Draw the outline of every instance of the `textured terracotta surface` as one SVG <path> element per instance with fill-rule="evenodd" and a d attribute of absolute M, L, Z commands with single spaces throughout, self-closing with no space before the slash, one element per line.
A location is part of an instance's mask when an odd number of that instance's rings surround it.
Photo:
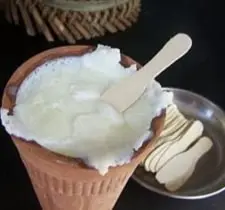
<path fill-rule="evenodd" d="M 96 170 L 89 168 L 80 161 L 82 160 L 70 158 L 53 153 L 41 147 L 33 142 L 27 142 L 14 136 L 12 138 L 18 150 L 32 182 L 33 186 L 41 205 L 44 210 L 111 210 L 114 206 L 125 185 L 135 169 L 141 161 L 150 152 L 152 144 L 154 143 L 156 138 L 160 133 L 163 127 L 164 117 L 164 113 L 159 117 L 154 119 L 151 126 L 155 134 L 151 141 L 146 142 L 143 146 L 134 156 L 131 163 L 118 167 L 110 168 L 109 172 L 104 176 L 101 176 Z M 87 46 L 70 46 L 68 47 L 61 47 L 46 51 L 31 58 L 17 69 L 8 82 L 4 91 L 2 107 L 12 109 L 14 105 L 17 90 L 24 78 L 38 66 L 48 60 L 59 57 L 71 55 L 81 55 L 89 51 L 93 50 L 93 47 Z M 125 67 L 136 62 L 129 58 L 130 57 L 123 56 L 122 63 Z"/>

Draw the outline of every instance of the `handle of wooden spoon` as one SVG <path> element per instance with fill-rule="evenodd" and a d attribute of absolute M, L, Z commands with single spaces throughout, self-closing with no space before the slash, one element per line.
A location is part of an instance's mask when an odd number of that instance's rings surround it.
<path fill-rule="evenodd" d="M 148 72 L 147 73 L 148 78 L 146 78 L 147 83 L 148 82 L 156 77 L 160 74 L 172 64 L 180 58 L 185 54 L 186 54 L 191 47 L 192 43 L 192 41 L 188 35 L 180 33 L 176 35 L 168 41 L 158 53 L 143 67 L 140 69 L 142 70 L 137 73 L 140 74 L 144 74 L 144 72 Z"/>
<path fill-rule="evenodd" d="M 143 67 L 133 75 L 123 80 L 108 90 L 102 95 L 101 99 L 106 102 L 114 106 L 118 111 L 122 112 L 126 110 L 130 106 L 141 96 L 152 79 L 153 79 L 166 69 L 169 66 L 185 54 L 186 54 L 191 47 L 192 42 L 189 36 L 185 34 L 177 34 L 165 44 L 165 46 Z"/>

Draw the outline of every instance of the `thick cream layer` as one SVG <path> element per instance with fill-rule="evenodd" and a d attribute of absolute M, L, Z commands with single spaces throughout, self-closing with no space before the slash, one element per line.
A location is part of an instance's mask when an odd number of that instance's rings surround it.
<path fill-rule="evenodd" d="M 161 110 L 172 103 L 172 93 L 163 92 L 160 85 L 155 81 L 150 82 L 149 86 L 143 96 L 131 107 L 122 114 L 117 112 L 111 105 L 107 104 L 100 100 L 101 94 L 108 88 L 122 79 L 132 74 L 137 70 L 135 65 L 125 69 L 120 63 L 121 57 L 119 49 L 115 49 L 100 45 L 94 52 L 78 57 L 74 56 L 56 59 L 45 63 L 37 68 L 22 84 L 17 94 L 16 103 L 13 116 L 8 115 L 8 110 L 1 108 L 1 115 L 2 123 L 5 127 L 8 133 L 22 138 L 28 141 L 32 140 L 36 142 L 40 145 L 52 151 L 68 156 L 78 158 L 82 158 L 86 164 L 97 169 L 103 175 L 107 172 L 109 167 L 120 165 L 130 162 L 134 152 L 140 148 L 146 139 L 148 139 L 153 134 L 149 130 L 152 119 L 160 114 Z"/>

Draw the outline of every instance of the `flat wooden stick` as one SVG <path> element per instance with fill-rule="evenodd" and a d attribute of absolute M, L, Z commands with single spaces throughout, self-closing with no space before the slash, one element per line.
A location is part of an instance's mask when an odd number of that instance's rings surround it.
<path fill-rule="evenodd" d="M 113 105 L 118 111 L 123 112 L 135 102 L 144 92 L 146 88 L 150 83 L 151 81 L 165 70 L 172 64 L 180 58 L 185 54 L 186 54 L 191 47 L 192 43 L 190 37 L 185 34 L 178 34 L 169 40 L 166 44 L 155 56 L 152 60 L 151 60 L 143 67 L 133 75 L 123 80 L 108 90 L 102 95 L 101 99 L 108 103 Z"/>

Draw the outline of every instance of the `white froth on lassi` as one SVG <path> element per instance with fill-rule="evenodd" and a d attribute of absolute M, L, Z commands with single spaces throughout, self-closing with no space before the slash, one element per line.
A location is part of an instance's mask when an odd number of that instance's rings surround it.
<path fill-rule="evenodd" d="M 121 55 L 119 49 L 115 49 L 105 46 L 99 45 L 95 51 L 79 57 L 73 56 L 60 58 L 46 62 L 40 66 L 23 81 L 17 93 L 16 104 L 13 110 L 13 115 L 9 115 L 9 110 L 1 108 L 1 117 L 2 123 L 9 134 L 22 138 L 27 141 L 33 140 L 40 145 L 52 151 L 63 155 L 82 159 L 87 165 L 96 169 L 103 175 L 107 172 L 109 167 L 121 165 L 130 162 L 134 152 L 140 148 L 147 139 L 153 135 L 149 129 L 152 119 L 160 114 L 161 110 L 165 108 L 172 103 L 172 93 L 163 92 L 160 85 L 155 81 L 150 82 L 147 89 L 141 98 L 122 114 L 118 112 L 111 105 L 107 104 L 100 100 L 100 96 L 105 90 L 124 78 L 132 74 L 137 70 L 135 64 L 128 68 L 123 67 L 120 63 L 121 59 Z"/>

